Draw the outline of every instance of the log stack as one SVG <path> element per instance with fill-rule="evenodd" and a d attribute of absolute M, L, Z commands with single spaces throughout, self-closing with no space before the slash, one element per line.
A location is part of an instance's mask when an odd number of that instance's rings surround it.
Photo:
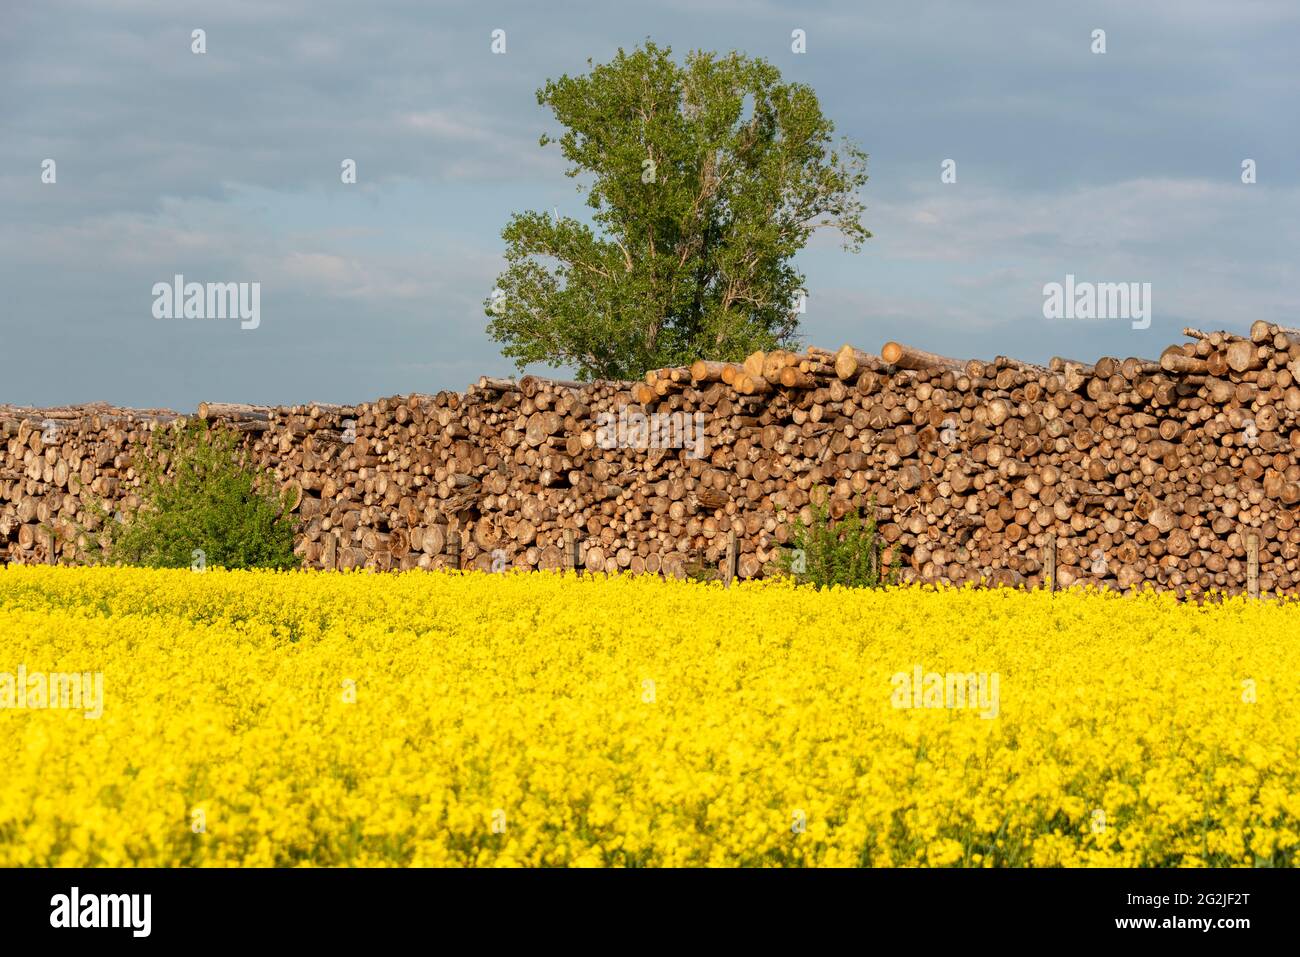
<path fill-rule="evenodd" d="M 890 341 L 875 354 L 854 348 L 757 353 L 735 363 L 700 360 L 689 367 L 653 370 L 638 382 L 482 378 L 463 393 L 394 396 L 354 406 L 319 404 L 272 408 L 203 402 L 197 417 L 240 433 L 248 452 L 290 492 L 298 523 L 297 548 L 309 568 L 405 568 L 553 569 L 620 570 L 682 576 L 692 569 L 718 567 L 734 531 L 738 577 L 764 576 L 791 539 L 794 521 L 824 502 L 836 518 L 874 500 L 881 533 L 908 580 L 1042 585 L 1049 543 L 1055 543 L 1057 584 L 1091 582 L 1122 589 L 1152 585 L 1190 595 L 1247 588 L 1247 536 L 1257 536 L 1260 590 L 1285 593 L 1300 587 L 1300 331 L 1257 321 L 1246 335 L 1194 330 L 1156 359 L 1103 357 L 1088 363 L 1060 357 L 1041 367 L 1009 359 L 960 360 Z M 54 409 L 0 408 L 0 560 L 77 562 L 98 527 L 95 503 L 115 512 L 139 505 L 140 477 L 134 458 L 182 416 L 168 410 L 128 410 L 99 405 Z"/>

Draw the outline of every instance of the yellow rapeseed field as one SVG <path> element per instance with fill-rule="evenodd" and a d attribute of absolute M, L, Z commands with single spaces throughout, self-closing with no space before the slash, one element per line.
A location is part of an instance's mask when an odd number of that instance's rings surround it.
<path fill-rule="evenodd" d="M 1179 604 L 1168 596 L 905 588 L 820 592 L 784 584 L 715 584 L 563 575 L 250 573 L 8 567 L 0 572 L 0 865 L 474 865 L 750 865 L 886 866 L 1295 865 L 1300 852 L 1300 606 L 1233 599 L 1213 608 Z"/>

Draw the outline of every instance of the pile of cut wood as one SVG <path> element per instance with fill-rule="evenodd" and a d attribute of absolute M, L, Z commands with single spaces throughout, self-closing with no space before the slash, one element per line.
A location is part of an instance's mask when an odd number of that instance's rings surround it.
<path fill-rule="evenodd" d="M 291 490 L 300 524 L 298 549 L 310 567 L 400 569 L 442 567 L 616 570 L 681 575 L 723 564 L 734 538 L 734 572 L 744 579 L 768 573 L 799 519 L 824 502 L 834 518 L 874 501 L 881 532 L 909 578 L 1037 585 L 1053 558 L 1060 586 L 1089 580 L 1127 589 L 1149 583 L 1190 593 L 1244 589 L 1255 559 L 1263 591 L 1292 591 L 1300 581 L 1300 383 L 1300 332 L 1257 321 L 1247 337 L 1185 329 L 1189 342 L 1169 347 L 1158 360 L 1102 358 L 1090 364 L 1059 358 L 1042 367 L 1008 359 L 962 361 L 889 342 L 876 354 L 855 350 L 756 353 L 741 363 L 709 362 L 649 372 L 641 383 L 482 378 L 465 392 L 391 397 L 355 406 L 317 404 L 275 408 L 203 403 L 198 417 L 242 432 L 251 455 Z M 127 410 L 100 405 L 52 409 L 0 408 L 0 557 L 16 562 L 76 561 L 99 526 L 95 504 L 128 511 L 140 503 L 135 455 L 181 416 L 168 410 Z"/>

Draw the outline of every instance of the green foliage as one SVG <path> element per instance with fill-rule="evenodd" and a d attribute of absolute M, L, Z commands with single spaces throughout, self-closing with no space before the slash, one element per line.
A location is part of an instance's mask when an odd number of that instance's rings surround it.
<path fill-rule="evenodd" d="M 700 557 L 694 557 L 684 565 L 684 575 L 686 579 L 698 582 L 721 580 L 721 571 L 716 567 L 706 565 Z"/>
<path fill-rule="evenodd" d="M 300 558 L 293 553 L 294 527 L 288 496 L 275 493 L 272 476 L 252 466 L 240 448 L 236 432 L 207 428 L 198 420 L 182 428 L 160 433 L 152 450 L 136 449 L 135 462 L 143 477 L 142 504 L 133 515 L 106 523 L 97 558 L 111 563 L 160 567 L 191 567 L 196 559 L 195 550 L 201 550 L 205 567 L 290 569 L 300 566 Z"/>
<path fill-rule="evenodd" d="M 546 212 L 516 213 L 503 231 L 507 267 L 485 305 L 489 332 L 521 369 L 530 362 L 573 366 L 580 378 L 637 378 L 648 368 L 685 365 L 699 358 L 737 360 L 756 350 L 793 345 L 804 278 L 790 263 L 817 227 L 835 228 L 854 252 L 870 234 L 859 220 L 864 208 L 855 191 L 866 182 L 866 154 L 850 143 L 832 147 L 833 123 L 825 117 L 811 87 L 782 81 L 778 69 L 759 58 L 694 52 L 679 66 L 668 49 L 649 43 L 581 76 L 549 81 L 536 95 L 566 129 L 557 139 L 543 134 L 541 144 L 557 143 L 590 208 L 592 225 Z"/>
<path fill-rule="evenodd" d="M 801 583 L 812 583 L 819 589 L 837 585 L 848 587 L 880 587 L 897 583 L 899 575 L 897 557 L 890 567 L 883 566 L 883 544 L 877 530 L 875 500 L 872 496 L 865 522 L 856 507 L 837 522 L 831 520 L 827 498 L 812 506 L 813 518 L 806 526 L 800 517 L 795 522 L 792 547 L 782 553 L 779 560 L 782 569 Z"/>

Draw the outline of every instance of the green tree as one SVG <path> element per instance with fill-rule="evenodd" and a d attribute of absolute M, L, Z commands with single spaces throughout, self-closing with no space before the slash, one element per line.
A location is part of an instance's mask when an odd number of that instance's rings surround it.
<path fill-rule="evenodd" d="M 811 522 L 806 526 L 800 517 L 795 520 L 791 547 L 779 555 L 779 566 L 799 583 L 811 583 L 819 589 L 835 586 L 876 588 L 898 583 L 899 577 L 898 553 L 888 567 L 883 561 L 884 543 L 877 529 L 875 497 L 871 497 L 864 522 L 856 505 L 838 521 L 831 520 L 828 494 L 811 507 Z"/>
<path fill-rule="evenodd" d="M 297 568 L 301 560 L 293 553 L 294 525 L 288 494 L 276 493 L 272 476 L 252 465 L 240 447 L 237 434 L 227 429 L 208 429 L 196 419 L 185 427 L 157 435 L 153 449 L 137 449 L 133 460 L 143 476 L 142 503 L 133 515 L 107 522 L 100 547 L 93 556 L 107 562 L 155 567 L 192 567 L 199 549 L 204 565 L 232 568 Z"/>
<path fill-rule="evenodd" d="M 856 191 L 866 182 L 866 154 L 849 142 L 833 147 L 833 127 L 808 85 L 782 82 L 778 69 L 759 58 L 694 52 L 679 66 L 668 49 L 649 43 L 579 76 L 549 81 L 536 95 L 566 130 L 556 139 L 543 134 L 540 145 L 557 144 L 590 208 L 592 225 L 544 212 L 516 213 L 504 229 L 507 267 L 485 304 L 489 333 L 521 368 L 534 361 L 574 367 L 581 379 L 637 377 L 648 368 L 688 364 L 698 358 L 738 359 L 755 350 L 792 345 L 798 324 L 797 302 L 805 280 L 790 261 L 818 227 L 839 230 L 846 248 L 856 251 L 870 234 L 860 221 L 864 207 Z"/>

